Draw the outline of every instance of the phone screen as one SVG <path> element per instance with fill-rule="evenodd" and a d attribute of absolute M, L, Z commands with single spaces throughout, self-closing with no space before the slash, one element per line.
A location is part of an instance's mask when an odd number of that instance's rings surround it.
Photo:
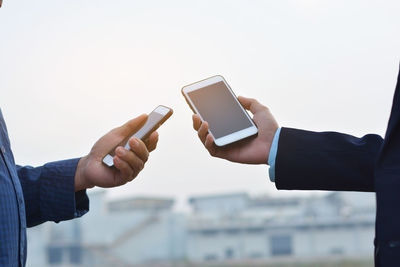
<path fill-rule="evenodd" d="M 253 126 L 250 120 L 243 111 L 240 105 L 223 81 L 221 81 L 193 91 L 192 91 L 187 94 L 204 120 L 208 122 L 210 130 L 216 139 L 233 133 Z"/>
<path fill-rule="evenodd" d="M 152 111 L 148 116 L 148 118 L 146 122 L 140 130 L 136 132 L 133 136 L 139 139 L 143 140 L 144 137 L 148 137 L 148 136 L 157 124 L 161 122 L 161 121 L 165 115 L 159 113 L 155 111 Z M 127 144 L 128 147 L 126 148 L 130 149 L 129 144 Z"/>

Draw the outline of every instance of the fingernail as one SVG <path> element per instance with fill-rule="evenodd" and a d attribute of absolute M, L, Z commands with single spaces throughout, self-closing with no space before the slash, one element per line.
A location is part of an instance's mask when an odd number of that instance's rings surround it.
<path fill-rule="evenodd" d="M 133 146 L 138 146 L 139 142 L 137 138 L 134 138 L 133 141 Z"/>
<path fill-rule="evenodd" d="M 117 153 L 122 156 L 125 155 L 126 151 L 125 153 L 125 149 L 124 149 L 120 147 L 120 148 L 117 149 Z"/>

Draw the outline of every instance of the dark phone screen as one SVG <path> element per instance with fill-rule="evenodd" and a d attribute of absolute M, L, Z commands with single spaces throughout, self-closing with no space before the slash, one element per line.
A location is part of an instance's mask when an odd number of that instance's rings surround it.
<path fill-rule="evenodd" d="M 225 84 L 225 83 L 221 81 L 188 93 L 189 97 L 204 120 L 208 122 L 210 131 L 211 131 L 215 138 L 219 138 L 252 126 L 252 125 L 249 119 L 244 113 L 239 104 Z"/>

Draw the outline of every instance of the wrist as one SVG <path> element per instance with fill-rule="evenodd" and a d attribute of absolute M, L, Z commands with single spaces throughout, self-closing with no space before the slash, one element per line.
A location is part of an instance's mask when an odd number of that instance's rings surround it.
<path fill-rule="evenodd" d="M 74 183 L 74 191 L 76 192 L 90 188 L 91 188 L 94 186 L 89 184 L 84 173 L 85 168 L 87 159 L 87 157 L 84 157 L 79 160 L 75 174 Z"/>

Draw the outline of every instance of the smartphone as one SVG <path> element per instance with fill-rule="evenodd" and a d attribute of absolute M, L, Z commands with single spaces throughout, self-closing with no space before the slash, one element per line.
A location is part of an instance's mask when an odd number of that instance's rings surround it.
<path fill-rule="evenodd" d="M 212 136 L 217 146 L 224 146 L 230 144 L 257 134 L 258 130 L 255 124 L 249 115 L 239 102 L 237 98 L 228 84 L 222 76 L 217 75 L 186 86 L 182 88 L 182 93 L 193 112 L 199 115 L 202 121 L 207 121 L 209 125 L 209 132 Z"/>
<path fill-rule="evenodd" d="M 172 109 L 168 107 L 160 105 L 153 110 L 148 116 L 148 118 L 144 125 L 133 135 L 124 139 L 123 144 L 126 149 L 130 150 L 129 141 L 130 138 L 135 137 L 144 141 L 150 136 L 152 132 L 156 131 L 173 113 Z M 114 155 L 115 147 L 103 158 L 103 163 L 108 166 L 111 167 L 114 165 L 113 160 Z"/>

